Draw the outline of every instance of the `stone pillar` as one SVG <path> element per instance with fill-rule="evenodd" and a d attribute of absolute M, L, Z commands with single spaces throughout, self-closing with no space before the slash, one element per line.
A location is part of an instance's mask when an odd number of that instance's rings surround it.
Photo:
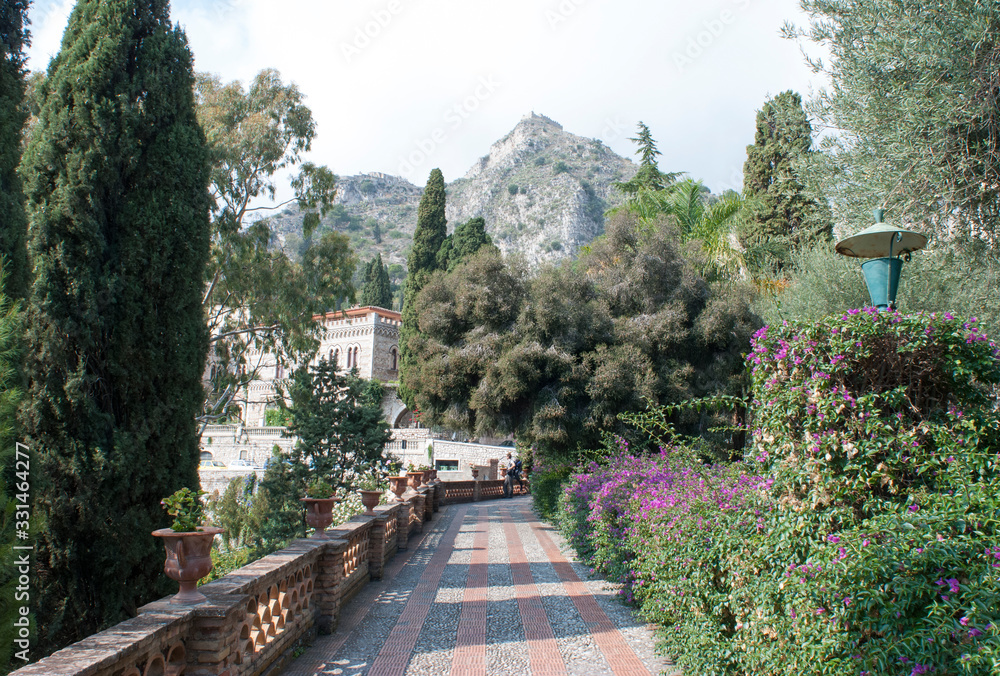
<path fill-rule="evenodd" d="M 472 467 L 472 472 L 474 484 L 473 489 L 473 501 L 477 502 L 481 500 L 481 491 L 480 484 L 478 479 L 479 469 L 476 467 Z"/>
<path fill-rule="evenodd" d="M 344 554 L 348 546 L 348 541 L 340 539 L 334 539 L 325 544 L 324 549 L 317 563 L 313 597 L 311 607 L 315 608 L 317 629 L 320 634 L 331 634 L 336 630 L 339 620 L 339 616 L 344 566 Z"/>
<path fill-rule="evenodd" d="M 425 497 L 421 492 L 411 498 L 410 502 L 412 506 L 411 511 L 411 524 L 412 532 L 417 533 L 421 533 L 423 529 L 424 514 L 425 506 Z"/>
<path fill-rule="evenodd" d="M 386 509 L 385 514 L 386 519 L 385 530 L 386 534 L 385 541 L 385 547 L 383 553 L 382 569 L 383 573 L 390 560 L 394 557 L 398 550 L 399 538 L 399 533 L 397 527 L 397 512 L 402 510 L 400 506 L 394 506 Z"/>
<path fill-rule="evenodd" d="M 387 541 L 386 525 L 390 516 L 383 511 L 372 519 L 372 525 L 368 532 L 369 541 L 368 546 L 368 560 L 369 578 L 375 580 L 382 579 Z"/>
<path fill-rule="evenodd" d="M 489 462 L 490 469 L 489 472 L 489 480 L 497 481 L 498 475 L 499 459 L 490 459 Z"/>
<path fill-rule="evenodd" d="M 243 646 L 239 645 L 240 628 L 246 617 L 246 605 L 251 597 L 243 596 L 239 603 L 231 603 L 228 608 L 217 606 L 210 611 L 208 607 L 204 607 L 205 612 L 196 612 L 188 636 L 184 644 L 189 665 L 197 663 L 198 674 L 228 674 L 227 665 L 231 660 L 233 654 L 242 651 Z"/>
<path fill-rule="evenodd" d="M 395 506 L 398 508 L 395 514 L 396 518 L 396 526 L 397 548 L 400 550 L 406 550 L 408 546 L 409 528 L 411 505 L 409 501 L 404 501 Z"/>
<path fill-rule="evenodd" d="M 428 486 L 426 491 L 424 493 L 425 500 L 423 516 L 423 522 L 428 522 L 432 520 L 434 508 L 434 500 L 435 492 L 434 487 Z"/>

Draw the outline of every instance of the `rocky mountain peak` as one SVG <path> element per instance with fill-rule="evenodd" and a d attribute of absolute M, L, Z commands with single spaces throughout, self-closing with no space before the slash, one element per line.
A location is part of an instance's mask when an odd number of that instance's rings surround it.
<path fill-rule="evenodd" d="M 620 203 L 622 197 L 613 187 L 613 182 L 629 180 L 638 168 L 633 162 L 616 154 L 598 140 L 572 134 L 551 118 L 532 112 L 521 119 L 512 130 L 491 145 L 488 154 L 480 158 L 464 176 L 447 185 L 447 215 L 449 230 L 473 217 L 484 217 L 489 234 L 504 253 L 518 253 L 534 264 L 570 256 L 604 231 L 604 211 Z M 336 208 L 323 225 L 346 233 L 360 259 L 367 260 L 379 251 L 387 262 L 403 266 L 416 224 L 417 207 L 423 190 L 403 178 L 378 172 L 339 177 Z M 301 216 L 293 208 L 273 220 L 279 240 L 289 251 L 301 246 Z"/>

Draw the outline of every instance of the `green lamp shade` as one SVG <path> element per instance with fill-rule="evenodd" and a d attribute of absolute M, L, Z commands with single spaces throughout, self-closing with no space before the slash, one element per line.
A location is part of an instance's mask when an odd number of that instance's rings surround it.
<path fill-rule="evenodd" d="M 895 303 L 903 261 L 899 258 L 891 258 L 885 257 L 872 259 L 862 263 L 862 269 L 866 282 L 873 306 L 877 307 L 880 311 L 885 310 L 891 305 Z"/>

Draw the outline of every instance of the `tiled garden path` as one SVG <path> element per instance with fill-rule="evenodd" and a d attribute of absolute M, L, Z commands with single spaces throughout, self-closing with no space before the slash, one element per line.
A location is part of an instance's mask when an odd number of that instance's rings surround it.
<path fill-rule="evenodd" d="M 457 676 L 508 675 L 651 676 L 680 673 L 654 654 L 652 633 L 616 599 L 616 589 L 599 579 L 589 580 L 585 566 L 571 561 L 572 553 L 557 533 L 534 517 L 529 497 L 444 507 L 420 536 L 411 537 L 408 550 L 393 558 L 384 580 L 369 583 L 345 609 L 337 633 L 321 637 L 284 671 L 285 676 L 370 675 L 445 675 Z"/>

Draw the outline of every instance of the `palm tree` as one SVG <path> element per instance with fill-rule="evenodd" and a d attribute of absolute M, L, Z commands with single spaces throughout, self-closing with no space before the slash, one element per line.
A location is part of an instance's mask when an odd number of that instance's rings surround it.
<path fill-rule="evenodd" d="M 750 268 L 747 261 L 748 254 L 753 255 L 741 246 L 736 236 L 736 230 L 750 202 L 735 191 L 728 191 L 720 197 L 714 197 L 703 183 L 689 178 L 672 184 L 661 190 L 643 188 L 630 195 L 623 208 L 630 210 L 645 222 L 651 222 L 664 216 L 671 218 L 677 225 L 683 242 L 699 240 L 707 257 L 707 262 L 701 273 L 708 275 L 735 278 L 750 278 Z"/>

